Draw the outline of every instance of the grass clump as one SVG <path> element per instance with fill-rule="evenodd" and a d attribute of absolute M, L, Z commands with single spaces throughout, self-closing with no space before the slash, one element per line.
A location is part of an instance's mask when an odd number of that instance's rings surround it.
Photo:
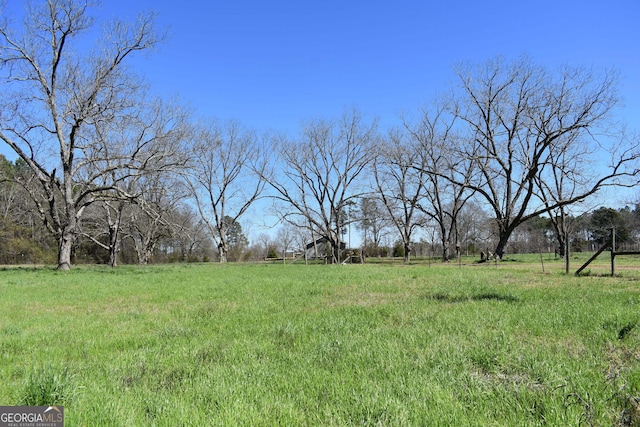
<path fill-rule="evenodd" d="M 64 405 L 69 402 L 72 391 L 70 378 L 66 369 L 58 370 L 47 368 L 32 371 L 29 375 L 17 401 L 15 405 L 24 406 L 49 406 Z"/>

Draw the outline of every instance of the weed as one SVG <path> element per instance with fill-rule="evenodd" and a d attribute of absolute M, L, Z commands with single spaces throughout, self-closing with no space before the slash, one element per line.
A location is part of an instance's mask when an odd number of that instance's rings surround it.
<path fill-rule="evenodd" d="M 54 370 L 50 368 L 34 371 L 30 374 L 24 387 L 17 405 L 34 406 L 65 405 L 68 402 L 72 391 L 70 383 L 70 378 L 66 369 L 59 371 Z"/>
<path fill-rule="evenodd" d="M 564 400 L 566 409 L 568 409 L 572 406 L 577 406 L 580 411 L 580 425 L 585 424 L 592 427 L 596 425 L 595 416 L 595 407 L 588 393 L 579 391 L 574 388 L 566 394 Z"/>
<path fill-rule="evenodd" d="M 288 350 L 292 349 L 296 346 L 297 336 L 297 331 L 295 326 L 290 322 L 283 325 L 278 325 L 275 329 L 275 341 L 279 348 Z"/>
<path fill-rule="evenodd" d="M 481 293 L 477 295 L 472 296 L 471 299 L 475 301 L 490 300 L 509 302 L 518 302 L 519 298 L 512 295 L 505 295 L 494 292 L 484 292 L 486 293 Z"/>

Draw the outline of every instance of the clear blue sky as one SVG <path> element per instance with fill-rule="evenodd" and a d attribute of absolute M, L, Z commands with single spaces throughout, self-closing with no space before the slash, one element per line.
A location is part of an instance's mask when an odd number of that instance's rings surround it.
<path fill-rule="evenodd" d="M 138 64 L 157 90 L 182 96 L 204 115 L 239 119 L 252 128 L 296 129 L 301 119 L 338 115 L 345 106 L 355 105 L 366 113 L 379 116 L 384 123 L 394 122 L 401 111 L 414 111 L 450 84 L 453 79 L 452 65 L 460 61 L 482 62 L 498 54 L 513 58 L 525 53 L 535 60 L 551 67 L 567 64 L 618 68 L 623 76 L 622 92 L 625 97 L 630 120 L 640 117 L 640 3 L 636 0 L 544 0 L 540 1 L 488 0 L 452 0 L 446 1 L 394 0 L 255 1 L 245 0 L 222 1 L 108 0 L 103 15 L 134 15 L 137 10 L 156 10 L 159 14 L 159 25 L 170 27 L 171 37 L 149 60 Z"/>
<path fill-rule="evenodd" d="M 105 0 L 103 6 L 91 12 L 102 18 L 135 18 L 139 11 L 157 11 L 159 26 L 169 28 L 170 38 L 155 52 L 135 61 L 135 69 L 144 75 L 157 93 L 177 96 L 194 107 L 200 115 L 237 119 L 255 129 L 271 128 L 284 131 L 296 130 L 302 119 L 336 116 L 347 106 L 356 106 L 366 113 L 380 117 L 383 124 L 394 123 L 401 111 L 412 112 L 450 85 L 453 79 L 452 65 L 460 61 L 481 62 L 499 54 L 512 58 L 524 54 L 549 67 L 567 64 L 617 68 L 622 74 L 622 92 L 627 106 L 621 113 L 635 128 L 640 122 L 640 3 L 636 0 L 544 0 L 523 2 L 511 0 L 388 1 L 368 0 L 281 1 L 217 0 Z M 10 0 L 6 12 L 10 14 L 23 7 L 22 1 Z"/>

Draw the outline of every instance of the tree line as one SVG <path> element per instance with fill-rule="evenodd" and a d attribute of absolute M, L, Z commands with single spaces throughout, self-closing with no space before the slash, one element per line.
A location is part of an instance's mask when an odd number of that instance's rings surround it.
<path fill-rule="evenodd" d="M 127 66 L 133 57 L 160 44 L 167 35 L 154 27 L 154 15 L 141 15 L 135 23 L 111 22 L 95 41 L 89 3 L 77 0 L 35 1 L 22 24 L 7 21 L 0 24 L 0 140 L 18 156 L 16 161 L 1 160 L 2 233 L 11 237 L 12 250 L 4 238 L 2 256 L 55 252 L 58 269 L 68 269 L 81 252 L 115 266 L 119 261 L 147 263 L 159 252 L 184 259 L 214 253 L 222 263 L 249 245 L 240 223 L 260 203 L 263 215 L 274 215 L 281 224 L 280 242 L 298 241 L 328 246 L 327 260 L 341 262 L 346 230 L 352 226 L 361 230 L 365 246 L 381 244 L 381 232 L 393 229 L 406 261 L 413 255 L 417 233 L 431 232 L 445 260 L 460 251 L 463 229 L 474 217 L 491 254 L 500 259 L 518 229 L 543 217 L 549 221 L 561 257 L 570 249 L 575 220 L 584 203 L 607 187 L 632 187 L 637 184 L 640 137 L 616 122 L 615 112 L 620 103 L 617 72 L 576 67 L 548 70 L 526 57 L 510 60 L 497 57 L 480 64 L 462 64 L 455 68 L 456 84 L 411 117 L 402 117 L 392 129 L 381 129 L 376 120 L 351 107 L 338 117 L 306 120 L 295 134 L 259 133 L 234 121 L 194 120 L 195 113 L 175 101 L 154 97 L 144 81 Z"/>

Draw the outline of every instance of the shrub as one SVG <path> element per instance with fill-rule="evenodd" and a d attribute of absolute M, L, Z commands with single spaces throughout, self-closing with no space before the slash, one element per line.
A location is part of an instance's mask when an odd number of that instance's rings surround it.
<path fill-rule="evenodd" d="M 279 257 L 276 247 L 272 246 L 271 245 L 268 249 L 266 257 L 269 258 L 277 258 Z"/>

